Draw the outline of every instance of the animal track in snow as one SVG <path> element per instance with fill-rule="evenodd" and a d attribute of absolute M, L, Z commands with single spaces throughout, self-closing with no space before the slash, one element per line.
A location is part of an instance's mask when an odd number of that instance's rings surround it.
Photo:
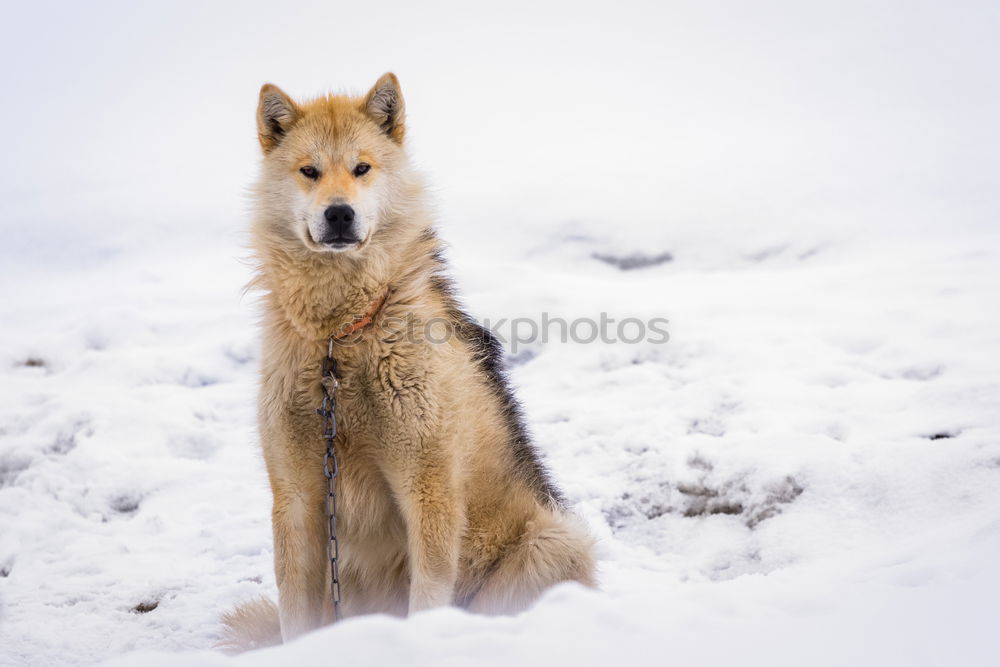
<path fill-rule="evenodd" d="M 651 256 L 638 253 L 623 256 L 598 253 L 594 252 L 591 257 L 624 271 L 646 268 L 662 264 L 667 263 L 673 260 L 673 255 L 668 252 L 664 252 Z"/>

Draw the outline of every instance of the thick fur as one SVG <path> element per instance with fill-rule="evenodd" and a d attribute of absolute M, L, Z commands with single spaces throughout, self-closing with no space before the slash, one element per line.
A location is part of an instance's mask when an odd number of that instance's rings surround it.
<path fill-rule="evenodd" d="M 502 351 L 497 341 L 460 309 L 448 280 L 420 179 L 411 170 L 404 148 L 405 127 L 402 95 L 394 75 L 386 74 L 365 97 L 329 96 L 299 105 L 271 84 L 262 88 L 257 127 L 264 158 L 252 238 L 260 269 L 254 284 L 264 291 L 263 348 L 259 402 L 259 431 L 273 496 L 273 524 L 278 606 L 264 600 L 243 605 L 226 617 L 226 648 L 242 650 L 294 637 L 332 621 L 321 420 L 315 411 L 322 401 L 320 370 L 328 339 L 389 293 L 371 326 L 334 345 L 341 378 L 337 393 L 338 531 L 344 615 L 387 613 L 401 616 L 450 603 L 478 612 L 507 615 L 528 607 L 545 589 L 561 581 L 595 582 L 591 537 L 566 510 L 532 446 L 502 370 Z M 357 209 L 360 244 L 345 251 L 323 247 L 317 234 L 324 208 L 341 202 Z M 303 164 L 318 168 L 319 178 L 302 176 Z M 372 166 L 361 176 L 351 171 L 360 160 Z"/>

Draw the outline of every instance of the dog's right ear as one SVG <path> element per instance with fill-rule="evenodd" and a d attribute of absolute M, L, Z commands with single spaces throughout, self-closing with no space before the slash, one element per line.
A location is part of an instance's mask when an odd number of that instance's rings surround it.
<path fill-rule="evenodd" d="M 277 146 L 301 115 L 299 108 L 282 90 L 273 84 L 268 83 L 263 85 L 260 91 L 257 119 L 258 136 L 263 152 L 268 153 Z"/>

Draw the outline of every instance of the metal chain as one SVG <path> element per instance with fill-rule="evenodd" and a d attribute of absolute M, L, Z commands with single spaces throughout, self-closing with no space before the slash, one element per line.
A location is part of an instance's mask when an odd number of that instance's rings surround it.
<path fill-rule="evenodd" d="M 336 413 L 337 364 L 333 356 L 334 337 L 330 337 L 328 344 L 327 355 L 323 361 L 321 381 L 324 392 L 324 396 L 321 408 L 316 411 L 324 419 L 323 436 L 326 447 L 323 462 L 323 472 L 328 481 L 327 510 L 329 529 L 328 551 L 331 578 L 330 587 L 335 621 L 339 621 L 341 617 L 340 603 L 341 599 L 339 572 L 339 546 L 337 536 L 337 513 L 336 480 L 339 470 L 335 449 L 336 425 Z"/>

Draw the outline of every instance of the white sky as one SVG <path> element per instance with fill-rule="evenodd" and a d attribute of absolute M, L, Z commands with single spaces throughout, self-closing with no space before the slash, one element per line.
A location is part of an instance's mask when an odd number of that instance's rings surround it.
<path fill-rule="evenodd" d="M 653 235 L 681 227 L 752 232 L 766 226 L 825 225 L 852 230 L 962 229 L 995 224 L 998 208 L 1000 87 L 995 68 L 1000 59 L 1000 5 L 989 2 L 772 2 L 497 4 L 185 2 L 8 3 L 0 33 L 5 138 L 0 179 L 0 226 L 8 248 L 21 255 L 59 238 L 82 249 L 109 244 L 122 233 L 167 239 L 184 226 L 236 231 L 244 227 L 244 190 L 258 164 L 253 115 L 260 83 L 270 80 L 301 96 L 345 88 L 361 92 L 387 69 L 399 74 L 408 104 L 413 154 L 436 188 L 444 221 L 470 231 L 505 220 L 544 225 L 584 219 Z"/>

